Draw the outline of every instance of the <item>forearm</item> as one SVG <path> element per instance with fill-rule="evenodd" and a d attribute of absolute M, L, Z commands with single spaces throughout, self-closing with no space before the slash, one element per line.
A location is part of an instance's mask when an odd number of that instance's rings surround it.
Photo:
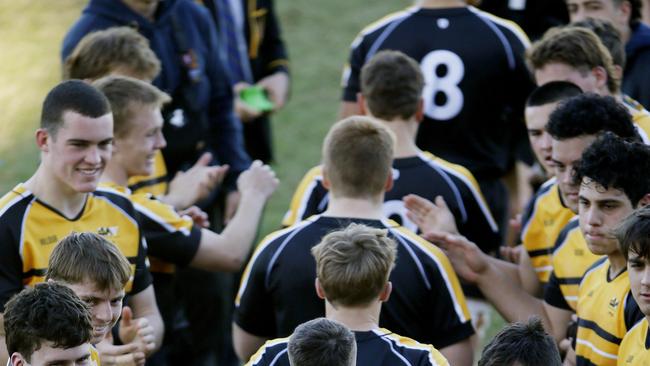
<path fill-rule="evenodd" d="M 243 191 L 235 214 L 221 234 L 226 249 L 232 256 L 238 270 L 241 267 L 248 254 L 257 234 L 257 230 L 266 201 L 266 197 L 261 195 Z"/>
<path fill-rule="evenodd" d="M 497 266 L 490 262 L 486 271 L 480 275 L 477 284 L 485 296 L 495 307 L 500 314 L 509 322 L 521 321 L 525 321 L 532 315 L 538 315 L 541 319 L 546 329 L 551 329 L 551 322 L 545 311 L 544 306 L 542 301 L 530 295 L 520 286 L 506 273 Z"/>
<path fill-rule="evenodd" d="M 469 338 L 462 341 L 446 347 L 440 349 L 440 353 L 442 353 L 448 361 L 450 365 L 467 366 L 471 366 L 473 363 L 473 357 L 474 351 L 471 342 Z"/>

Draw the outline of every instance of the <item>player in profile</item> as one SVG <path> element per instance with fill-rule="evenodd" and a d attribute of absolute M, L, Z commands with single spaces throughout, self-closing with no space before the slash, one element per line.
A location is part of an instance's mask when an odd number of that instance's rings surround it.
<path fill-rule="evenodd" d="M 379 325 L 397 333 L 434 346 L 454 365 L 470 365 L 472 361 L 470 337 L 474 333 L 462 290 L 456 276 L 443 252 L 423 240 L 412 232 L 385 218 L 382 209 L 384 192 L 392 187 L 393 136 L 385 127 L 369 118 L 357 116 L 336 123 L 325 138 L 323 149 L 323 185 L 330 190 L 329 207 L 324 213 L 267 236 L 257 248 L 244 272 L 237 297 L 233 331 L 234 345 L 240 359 L 246 360 L 268 339 L 288 336 L 300 323 L 325 315 L 323 303 L 313 290 L 316 266 L 310 251 L 327 233 L 355 223 L 386 230 L 389 236 L 398 242 L 396 265 L 389 279 L 394 285 L 393 295 L 384 305 Z"/>
<path fill-rule="evenodd" d="M 99 234 L 85 232 L 83 233 L 72 233 L 59 242 L 50 257 L 46 276 L 46 280 L 63 285 L 73 290 L 78 297 L 88 305 L 90 312 L 93 332 L 90 341 L 99 350 L 100 358 L 105 364 L 133 363 L 139 365 L 144 365 L 146 355 L 151 353 L 155 348 L 153 329 L 146 318 L 133 319 L 131 307 L 123 306 L 123 300 L 125 296 L 125 288 L 131 274 L 129 262 L 115 245 Z M 120 318 L 119 339 L 122 345 L 114 346 L 111 331 Z"/>
<path fill-rule="evenodd" d="M 460 232 L 478 243 L 485 252 L 494 252 L 499 239 L 498 229 L 474 177 L 467 169 L 420 150 L 415 143 L 415 137 L 423 115 L 422 91 L 424 80 L 418 64 L 411 58 L 398 51 L 380 51 L 363 66 L 361 77 L 361 90 L 358 101 L 361 111 L 393 132 L 396 137 L 393 165 L 393 188 L 385 194 L 383 208 L 385 216 L 414 231 L 418 228 L 407 216 L 401 199 L 410 194 L 416 194 L 447 207 L 453 212 L 455 221 Z M 309 170 L 298 186 L 283 224 L 289 226 L 327 209 L 329 195 L 323 184 L 322 165 Z"/>
<path fill-rule="evenodd" d="M 616 98 L 621 103 L 626 106 L 639 130 L 640 134 L 645 142 L 650 142 L 650 113 L 634 100 L 622 94 L 620 88 L 620 74 L 615 67 L 611 54 L 595 33 L 588 28 L 572 26 L 550 28 L 542 39 L 534 43 L 528 52 L 527 59 L 533 72 L 538 85 L 542 85 L 548 82 L 562 80 L 571 82 L 579 86 L 583 91 Z"/>
<path fill-rule="evenodd" d="M 51 252 L 60 240 L 74 231 L 84 231 L 95 232 L 106 237 L 114 243 L 132 264 L 130 277 L 126 289 L 135 318 L 147 318 L 154 331 L 154 341 L 157 347 L 162 343 L 163 326 L 156 303 L 150 274 L 146 264 L 146 253 L 137 219 L 137 213 L 131 202 L 121 195 L 95 190 L 112 152 L 113 132 L 113 119 L 107 99 L 100 91 L 81 81 L 67 81 L 58 85 L 49 92 L 43 104 L 40 127 L 36 132 L 36 142 L 40 152 L 40 163 L 34 175 L 24 183 L 20 183 L 0 199 L 0 269 L 0 303 L 4 312 L 4 305 L 9 298 L 27 285 L 33 285 L 43 281 Z M 4 339 L 0 339 L 0 360 L 4 354 Z"/>
<path fill-rule="evenodd" d="M 546 173 L 552 177 L 542 185 L 533 198 L 522 216 L 521 225 L 521 241 L 542 286 L 548 279 L 551 272 L 550 254 L 559 233 L 568 222 L 574 216 L 574 212 L 565 206 L 560 197 L 560 192 L 557 184 L 552 157 L 552 138 L 546 129 L 550 114 L 555 110 L 560 101 L 583 93 L 575 84 L 563 81 L 557 81 L 545 84 L 535 89 L 527 99 L 525 111 L 526 123 L 531 145 L 538 161 Z"/>
<path fill-rule="evenodd" d="M 513 152 L 529 150 L 522 121 L 525 98 L 533 88 L 524 60 L 524 52 L 530 43 L 524 32 L 513 22 L 501 19 L 467 5 L 466 0 L 417 0 L 412 7 L 389 15 L 363 29 L 352 43 L 348 62 L 343 73 L 342 117 L 361 113 L 356 95 L 361 91 L 361 69 L 379 51 L 389 49 L 402 51 L 420 64 L 425 82 L 423 93 L 423 120 L 417 134 L 417 145 L 422 149 L 450 162 L 464 166 L 475 176 L 497 222 L 504 228 L 508 209 L 507 191 L 501 180 L 513 168 L 513 162 L 519 157 Z"/>
<path fill-rule="evenodd" d="M 642 10 L 647 11 L 649 3 L 645 0 L 566 0 L 571 23 L 593 18 L 609 21 L 617 30 L 625 49 L 625 56 L 627 60 L 622 80 L 622 88 L 625 93 L 643 104 L 646 108 L 650 108 L 650 74 L 646 66 L 650 60 L 650 26 L 641 22 Z M 644 7 L 641 2 L 645 2 Z"/>
<path fill-rule="evenodd" d="M 353 223 L 345 228 L 330 233 L 323 237 L 320 243 L 311 249 L 316 262 L 316 294 L 325 301 L 326 318 L 339 322 L 353 330 L 356 341 L 356 365 L 363 366 L 406 364 L 427 366 L 448 365 L 447 360 L 432 346 L 425 345 L 378 326 L 382 304 L 387 301 L 392 290 L 392 284 L 388 279 L 393 268 L 397 251 L 397 243 L 386 235 L 388 231 Z M 249 366 L 278 365 L 297 365 L 292 357 L 292 345 L 300 335 L 298 327 L 289 340 L 281 339 L 267 342 L 250 360 Z M 313 363 L 299 363 L 307 365 Z"/>
<path fill-rule="evenodd" d="M 617 366 L 626 366 L 648 364 L 650 360 L 650 353 L 647 348 L 650 343 L 648 335 L 648 321 L 650 314 L 650 302 L 648 298 L 650 271 L 650 207 L 646 206 L 638 209 L 624 221 L 616 231 L 616 236 L 619 242 L 621 251 L 626 260 L 631 292 L 645 318 L 634 326 L 623 338 L 619 349 Z"/>
<path fill-rule="evenodd" d="M 51 365 L 99 366 L 97 352 L 90 343 L 93 331 L 89 309 L 86 304 L 77 297 L 73 291 L 66 287 L 55 283 L 42 283 L 33 288 L 28 288 L 19 293 L 6 303 L 4 317 L 4 329 L 9 355 L 8 366 Z"/>

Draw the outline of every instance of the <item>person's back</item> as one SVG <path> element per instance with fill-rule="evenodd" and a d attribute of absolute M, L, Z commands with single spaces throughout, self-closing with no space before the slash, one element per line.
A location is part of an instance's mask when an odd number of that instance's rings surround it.
<path fill-rule="evenodd" d="M 236 301 L 235 325 L 235 343 L 237 348 L 237 337 L 252 334 L 258 337 L 269 338 L 287 336 L 298 324 L 323 314 L 323 304 L 312 291 L 315 263 L 310 253 L 311 248 L 319 242 L 323 236 L 352 222 L 387 230 L 389 236 L 398 242 L 398 260 L 390 279 L 396 286 L 395 294 L 385 305 L 380 324 L 396 332 L 430 344 L 444 352 L 447 347 L 464 345 L 473 332 L 463 293 L 446 257 L 442 251 L 411 232 L 384 218 L 382 213 L 383 191 L 391 187 L 392 139 L 389 132 L 376 122 L 364 117 L 353 117 L 340 122 L 333 127 L 324 143 L 324 185 L 330 189 L 331 199 L 328 209 L 323 215 L 314 217 L 289 228 L 269 235 L 258 247 L 244 273 Z M 239 352 L 244 358 L 248 358 L 247 352 Z"/>
<path fill-rule="evenodd" d="M 315 286 L 318 297 L 325 300 L 325 311 L 327 319 L 339 322 L 353 330 L 357 348 L 356 357 L 356 364 L 360 366 L 405 364 L 426 366 L 441 365 L 448 365 L 447 360 L 432 346 L 420 343 L 383 328 L 379 328 L 377 323 L 382 306 L 389 300 L 393 289 L 392 282 L 388 282 L 390 272 L 394 267 L 397 243 L 387 235 L 387 231 L 353 223 L 343 229 L 331 232 L 323 237 L 320 243 L 311 249 L 316 265 L 317 280 Z M 280 339 L 267 342 L 250 360 L 249 366 L 278 365 L 307 365 L 312 363 L 296 363 L 296 347 L 304 337 L 301 331 L 309 322 L 296 328 L 290 339 Z M 288 348 L 288 358 L 283 354 Z M 306 362 L 308 358 L 299 357 Z"/>

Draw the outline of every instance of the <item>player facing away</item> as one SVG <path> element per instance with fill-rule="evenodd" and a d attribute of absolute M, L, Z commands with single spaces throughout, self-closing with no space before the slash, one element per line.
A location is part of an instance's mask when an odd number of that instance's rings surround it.
<path fill-rule="evenodd" d="M 470 337 L 474 333 L 462 290 L 446 256 L 439 249 L 423 240 L 412 232 L 385 218 L 382 211 L 383 195 L 392 185 L 393 136 L 384 126 L 366 117 L 351 117 L 335 124 L 326 137 L 323 148 L 323 181 L 331 196 L 328 208 L 322 215 L 312 217 L 284 230 L 270 234 L 259 245 L 245 269 L 237 296 L 233 332 L 235 349 L 242 360 L 248 359 L 266 340 L 290 335 L 297 325 L 325 314 L 323 302 L 312 289 L 317 267 L 310 250 L 329 232 L 343 228 L 353 222 L 388 231 L 388 235 L 398 243 L 396 265 L 389 278 L 394 287 L 393 296 L 384 303 L 379 325 L 397 333 L 434 346 L 454 365 L 469 365 L 473 362 Z"/>
<path fill-rule="evenodd" d="M 386 235 L 388 231 L 353 223 L 345 228 L 328 234 L 311 250 L 316 262 L 316 294 L 325 301 L 326 318 L 342 323 L 353 330 L 356 341 L 356 365 L 380 365 L 384 366 L 401 364 L 429 366 L 440 365 L 448 365 L 447 360 L 431 346 L 422 344 L 379 327 L 378 322 L 382 304 L 389 299 L 392 289 L 392 283 L 387 280 L 393 267 L 397 251 L 397 243 Z M 281 339 L 269 341 L 252 357 L 248 365 L 254 366 L 271 365 L 295 365 L 291 360 L 291 344 L 296 336 L 295 331 L 290 339 Z"/>

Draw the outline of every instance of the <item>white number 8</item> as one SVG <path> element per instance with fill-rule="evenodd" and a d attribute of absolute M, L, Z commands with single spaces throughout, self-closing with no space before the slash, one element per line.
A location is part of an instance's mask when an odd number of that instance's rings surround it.
<path fill-rule="evenodd" d="M 447 50 L 437 50 L 429 53 L 421 60 L 421 67 L 425 80 L 425 86 L 423 92 L 423 97 L 425 105 L 425 114 L 432 119 L 441 120 L 448 120 L 457 116 L 463 108 L 464 98 L 462 91 L 458 86 L 464 76 L 464 65 L 462 60 L 459 56 L 452 52 Z M 438 93 L 443 93 L 445 97 L 444 105 L 436 105 L 436 97 Z M 437 68 L 444 65 L 446 69 L 446 74 L 440 77 L 436 75 Z"/>

